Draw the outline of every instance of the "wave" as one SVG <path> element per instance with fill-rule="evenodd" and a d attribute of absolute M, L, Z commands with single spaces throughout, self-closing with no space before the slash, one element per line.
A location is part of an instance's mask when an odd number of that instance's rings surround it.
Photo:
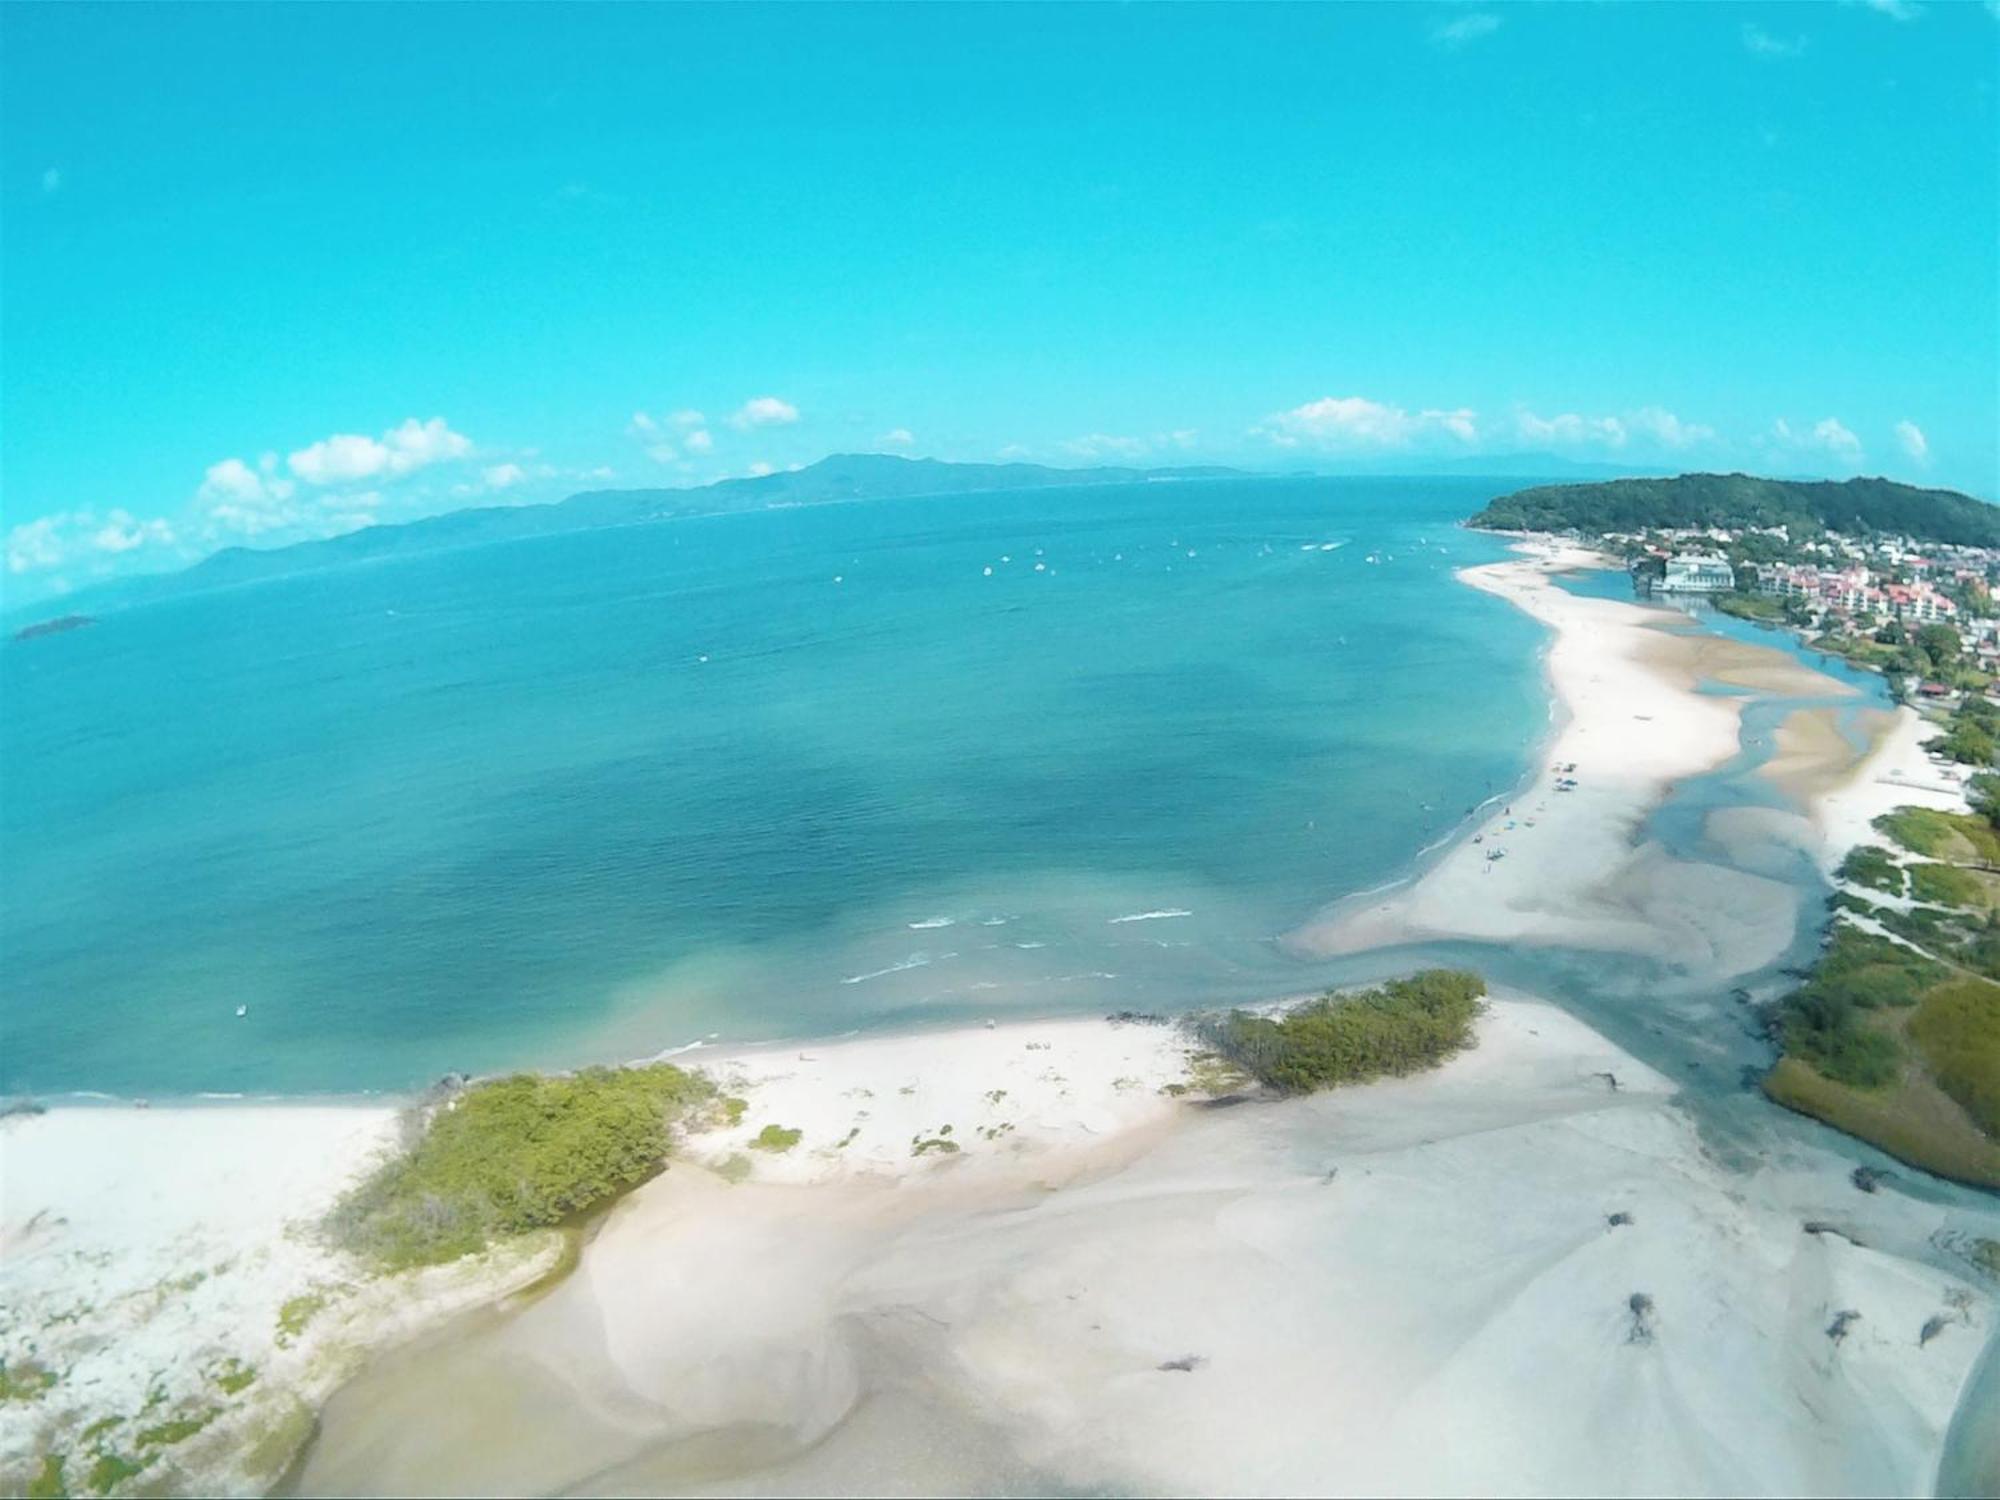
<path fill-rule="evenodd" d="M 857 984 L 871 979 L 926 966 L 936 961 L 957 957 L 955 953 L 940 954 L 935 961 L 931 955 L 920 953 L 913 955 L 901 962 L 881 969 L 843 978 L 841 982 L 847 985 Z"/>
<path fill-rule="evenodd" d="M 1185 909 L 1161 909 L 1115 917 L 1107 920 L 1112 925 L 1154 920 L 1184 918 L 1193 916 L 1192 911 Z"/>
<path fill-rule="evenodd" d="M 955 925 L 956 918 L 946 916 L 938 916 L 911 922 L 906 924 L 910 930 L 924 930 L 942 928 Z"/>
<path fill-rule="evenodd" d="M 1040 949 L 1046 947 L 1045 942 L 1035 941 L 1022 942 L 1011 945 L 1017 949 L 1027 950 Z"/>

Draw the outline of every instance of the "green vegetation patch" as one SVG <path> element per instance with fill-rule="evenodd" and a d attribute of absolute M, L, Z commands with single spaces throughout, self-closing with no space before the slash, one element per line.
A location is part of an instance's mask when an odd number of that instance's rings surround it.
<path fill-rule="evenodd" d="M 106 1451 L 99 1453 L 87 1475 L 86 1483 L 93 1494 L 104 1495 L 121 1483 L 142 1473 L 149 1460 L 134 1462 L 114 1452 Z"/>
<path fill-rule="evenodd" d="M 64 1484 L 65 1456 L 56 1452 L 43 1456 L 41 1469 L 29 1480 L 25 1493 L 29 1500 L 60 1500 L 68 1494 Z"/>
<path fill-rule="evenodd" d="M 1969 860 L 2000 866 L 2000 837 L 1991 823 L 1980 817 L 1906 805 L 1876 818 L 1873 825 L 1909 851 L 1932 859 Z"/>
<path fill-rule="evenodd" d="M 1805 983 L 1778 1002 L 1778 1027 L 1784 1051 L 1838 1082 L 1861 1088 L 1883 1087 L 1900 1077 L 1903 1050 L 1892 1033 L 1867 1023 L 1865 1013 L 1885 1007 L 1913 1007 L 1925 989 L 1947 977 L 1946 968 L 1888 939 L 1864 932 L 1848 922 L 1837 922 L 1828 948 Z"/>
<path fill-rule="evenodd" d="M 1910 1022 L 1909 1033 L 1937 1084 L 1961 1106 L 1986 1135 L 2000 1141 L 2000 985 L 1970 978 L 1939 986 L 1926 995 Z"/>
<path fill-rule="evenodd" d="M 765 1126 L 749 1144 L 754 1149 L 772 1153 L 782 1153 L 790 1150 L 798 1144 L 802 1137 L 802 1130 L 795 1128 L 788 1129 L 773 1123 Z"/>
<path fill-rule="evenodd" d="M 632 1068 L 590 1068 L 564 1077 L 520 1074 L 472 1086 L 435 1109 L 414 1148 L 380 1168 L 340 1202 L 327 1221 L 335 1241 L 389 1269 L 444 1262 L 481 1249 L 494 1238 L 557 1224 L 601 1205 L 661 1171 L 670 1147 L 670 1124 L 689 1108 L 712 1099 L 714 1087 L 705 1079 L 664 1063 Z"/>
<path fill-rule="evenodd" d="M 1436 1066 L 1469 1045 L 1486 988 L 1481 976 L 1467 971 L 1432 969 L 1347 997 L 1331 993 L 1274 1018 L 1237 1011 L 1193 1018 L 1189 1026 L 1209 1049 L 1271 1089 L 1301 1094 L 1325 1087 L 1409 1074 Z"/>
<path fill-rule="evenodd" d="M 1888 851 L 1877 845 L 1860 845 L 1852 849 L 1843 861 L 1837 873 L 1839 879 L 1899 896 L 1905 893 L 1906 880 L 1902 867 L 1898 865 Z"/>
<path fill-rule="evenodd" d="M 1990 904 L 1988 887 L 1979 874 L 1955 865 L 1940 863 L 1919 863 L 1910 867 L 1909 874 L 1912 892 L 1916 899 L 1929 903 L 1982 909 Z"/>
<path fill-rule="evenodd" d="M 201 1412 L 167 1421 L 141 1430 L 135 1438 L 139 1448 L 170 1446 L 187 1440 L 206 1428 L 220 1413 L 220 1408 L 210 1407 Z"/>
<path fill-rule="evenodd" d="M 0 1402 L 29 1402 L 39 1400 L 57 1381 L 57 1375 L 32 1360 L 17 1360 L 10 1364 L 0 1359 Z"/>
<path fill-rule="evenodd" d="M 280 1347 L 287 1347 L 302 1334 L 312 1321 L 331 1301 L 331 1294 L 324 1290 L 316 1289 L 287 1299 L 280 1307 L 277 1319 L 277 1342 Z"/>
<path fill-rule="evenodd" d="M 258 1374 L 257 1369 L 238 1358 L 231 1356 L 221 1361 L 208 1372 L 209 1379 L 224 1393 L 230 1395 L 238 1394 L 256 1381 Z"/>

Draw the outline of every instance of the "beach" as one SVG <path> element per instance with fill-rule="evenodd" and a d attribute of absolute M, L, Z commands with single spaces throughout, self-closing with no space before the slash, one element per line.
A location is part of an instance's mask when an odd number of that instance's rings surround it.
<path fill-rule="evenodd" d="M 1534 994 L 1497 990 L 1473 1046 L 1432 1073 L 1284 1100 L 1245 1092 L 1166 1016 L 1008 1020 L 671 1053 L 743 1106 L 680 1137 L 670 1166 L 592 1222 L 420 1273 L 381 1277 L 326 1246 L 315 1228 L 340 1194 L 400 1139 L 400 1102 L 61 1106 L 0 1121 L 0 1296 L 9 1379 L 47 1372 L 47 1389 L 0 1406 L 0 1479 L 23 1489 L 58 1458 L 69 1483 L 235 1493 L 1176 1493 L 1929 1494 L 1964 1386 L 1992 1337 L 1996 1298 L 1965 1248 L 2000 1231 L 1989 1205 L 1857 1187 L 1846 1142 L 1788 1118 L 1751 1159 L 1719 1149 L 1672 1080 Z M 1739 845 L 1788 839 L 1830 868 L 1886 806 L 1955 793 L 1923 755 L 1917 716 L 1863 713 L 1859 749 L 1832 717 L 1852 691 L 1772 650 L 1688 635 L 1678 614 L 1566 593 L 1550 580 L 1590 556 L 1550 545 L 1463 576 L 1551 625 L 1552 734 L 1530 786 L 1489 809 L 1410 883 L 1327 912 L 1289 940 L 1318 953 L 1455 938 L 1638 954 L 1718 980 L 1772 962 L 1800 919 L 1797 886 L 1744 869 L 1677 860 L 1643 831 L 1674 785 L 1733 759 L 1751 697 L 1806 700 L 1779 723 L 1763 776 L 1777 801 L 1709 815 Z"/>
<path fill-rule="evenodd" d="M 1573 595 L 1556 584 L 1556 575 L 1606 563 L 1599 555 L 1565 543 L 1532 540 L 1518 545 L 1522 558 L 1460 571 L 1461 582 L 1506 598 L 1554 631 L 1545 657 L 1558 716 L 1532 781 L 1488 808 L 1467 835 L 1409 882 L 1337 902 L 1287 938 L 1303 954 L 1328 955 L 1455 939 L 1628 952 L 1718 978 L 1773 962 L 1789 942 L 1798 917 L 1796 893 L 1788 885 L 1735 868 L 1677 860 L 1643 836 L 1643 823 L 1676 783 L 1722 765 L 1738 753 L 1741 715 L 1749 694 L 1836 698 L 1852 696 L 1855 689 L 1803 666 L 1779 650 L 1692 632 L 1684 615 L 1666 608 Z M 1855 757 L 1835 735 L 1797 750 L 1815 776 L 1845 772 Z M 1700 690 L 1706 682 L 1743 690 L 1732 695 Z"/>
<path fill-rule="evenodd" d="M 620 1203 L 570 1279 L 525 1312 L 383 1361 L 333 1399 L 296 1486 L 300 1493 L 417 1494 L 512 1488 L 590 1493 L 1045 1492 L 1050 1488 L 1129 1493 L 1927 1493 L 1939 1443 L 1993 1317 L 1991 1292 L 1896 1253 L 1945 1223 L 1943 1211 L 1856 1193 L 1833 1159 L 1788 1160 L 1742 1180 L 1707 1157 L 1670 1084 L 1553 1007 L 1503 994 L 1480 1025 L 1477 1047 L 1431 1076 L 1220 1110 L 1176 1104 L 1166 1129 L 1136 1113 L 1123 1131 L 821 1175 L 811 1186 L 760 1173 L 737 1187 L 696 1166 L 677 1167 Z M 1006 1066 L 1017 1038 L 986 1032 L 904 1040 L 905 1063 L 989 1055 L 981 1074 Z M 773 1117 L 806 1118 L 830 1077 L 765 1076 L 748 1097 Z M 414 1424 L 404 1415 L 425 1391 L 453 1389 L 451 1409 Z M 1942 1315 L 1950 1330 L 1918 1343 L 1925 1321 Z"/>

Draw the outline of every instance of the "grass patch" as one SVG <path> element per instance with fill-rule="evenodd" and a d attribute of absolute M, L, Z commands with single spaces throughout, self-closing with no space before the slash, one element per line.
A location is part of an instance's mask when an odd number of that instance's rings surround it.
<path fill-rule="evenodd" d="M 934 1153 L 946 1155 L 957 1154 L 961 1149 L 958 1143 L 950 1139 L 954 1128 L 950 1123 L 939 1127 L 937 1134 L 931 1137 L 912 1136 L 912 1157 L 919 1157 Z"/>
<path fill-rule="evenodd" d="M 56 1384 L 57 1376 L 33 1360 L 18 1360 L 11 1364 L 0 1359 L 0 1402 L 30 1402 L 40 1400 L 50 1388 Z"/>
<path fill-rule="evenodd" d="M 1920 1073 L 1895 1088 L 1857 1089 L 1831 1080 L 1796 1058 L 1782 1057 L 1763 1081 L 1764 1092 L 1776 1102 L 1875 1145 L 1906 1163 L 1944 1177 L 1989 1188 L 2000 1188 L 2000 1149 L 1980 1134 L 1961 1110 Z"/>
<path fill-rule="evenodd" d="M 52 1453 L 43 1456 L 41 1468 L 28 1482 L 25 1493 L 29 1500 L 60 1500 L 68 1494 L 64 1484 L 65 1455 Z"/>
<path fill-rule="evenodd" d="M 732 1127 L 740 1123 L 748 1107 L 747 1100 L 737 1096 L 726 1096 L 717 1101 L 725 1126 Z"/>
<path fill-rule="evenodd" d="M 1937 905 L 1984 908 L 1990 904 L 1988 887 L 1979 874 L 1955 865 L 1940 863 L 1920 863 L 1910 867 L 1909 874 L 1912 893 L 1917 900 Z"/>
<path fill-rule="evenodd" d="M 133 1462 L 116 1453 L 107 1451 L 98 1455 L 87 1475 L 86 1482 L 92 1493 L 104 1495 L 121 1483 L 142 1473 L 148 1461 Z"/>
<path fill-rule="evenodd" d="M 746 1154 L 739 1152 L 733 1154 L 714 1167 L 715 1173 L 729 1184 L 736 1185 L 746 1181 L 752 1174 L 754 1167 L 752 1159 Z"/>
<path fill-rule="evenodd" d="M 184 1441 L 206 1428 L 220 1413 L 220 1408 L 211 1407 L 196 1415 L 172 1420 L 141 1430 L 136 1437 L 136 1443 L 141 1448 L 170 1446 Z"/>
<path fill-rule="evenodd" d="M 226 1396 L 238 1394 L 256 1381 L 258 1373 L 254 1367 L 235 1357 L 231 1356 L 221 1361 L 208 1372 L 209 1378 Z"/>
<path fill-rule="evenodd" d="M 797 1145 L 802 1138 L 802 1131 L 796 1128 L 788 1129 L 774 1123 L 766 1125 L 750 1143 L 750 1148 L 776 1154 L 789 1151 Z"/>
<path fill-rule="evenodd" d="M 497 1237 L 555 1225 L 608 1202 L 662 1170 L 670 1146 L 669 1125 L 689 1108 L 714 1097 L 709 1081 L 664 1063 L 626 1069 L 592 1068 L 560 1077 L 520 1074 L 472 1086 L 432 1111 L 415 1146 L 378 1170 L 343 1199 L 327 1219 L 334 1241 L 389 1269 L 446 1262 L 482 1248 Z"/>
<path fill-rule="evenodd" d="M 1907 805 L 1877 817 L 1872 825 L 1909 851 L 1929 858 L 1975 862 L 1990 865 L 2000 865 L 2000 834 L 1982 817 Z"/>
<path fill-rule="evenodd" d="M 1839 879 L 1896 895 L 1902 895 L 1905 890 L 1905 876 L 1902 869 L 1885 849 L 1876 845 L 1859 845 L 1850 851 L 1836 873 Z"/>
<path fill-rule="evenodd" d="M 1352 996 L 1329 994 L 1275 1018 L 1239 1011 L 1190 1018 L 1189 1027 L 1214 1053 L 1269 1087 L 1289 1094 L 1413 1073 L 1437 1066 L 1472 1043 L 1472 1023 L 1481 1011 L 1485 985 L 1481 976 L 1466 971 L 1431 969 Z"/>
<path fill-rule="evenodd" d="M 1910 1022 L 1909 1032 L 1931 1074 L 1942 1089 L 1963 1107 L 1980 1129 L 1990 1137 L 2000 1138 L 2000 986 L 1983 980 L 1965 979 L 1940 986 L 1926 995 Z"/>
<path fill-rule="evenodd" d="M 1913 1007 L 1925 990 L 1947 977 L 1946 968 L 1886 938 L 1865 932 L 1848 922 L 1835 922 L 1829 945 L 1804 984 L 1777 1002 L 1777 1028 L 1785 1054 L 1802 1060 L 1834 1081 L 1861 1088 L 1889 1086 L 1901 1075 L 1902 1047 L 1889 1031 L 1865 1024 L 1864 1014 L 1883 1007 Z"/>
<path fill-rule="evenodd" d="M 302 1334 L 319 1312 L 329 1305 L 332 1296 L 324 1290 L 314 1290 L 288 1299 L 280 1306 L 277 1319 L 277 1342 L 280 1347 L 288 1347 Z"/>

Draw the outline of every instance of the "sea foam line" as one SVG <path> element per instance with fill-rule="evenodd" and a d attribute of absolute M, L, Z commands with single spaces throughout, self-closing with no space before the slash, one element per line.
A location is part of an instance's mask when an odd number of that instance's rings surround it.
<path fill-rule="evenodd" d="M 1194 914 L 1188 909 L 1161 909 L 1134 914 L 1130 914 L 1108 919 L 1110 925 L 1114 925 L 1144 921 L 1190 917 Z"/>
<path fill-rule="evenodd" d="M 934 961 L 930 955 L 921 953 L 912 955 L 904 961 L 878 970 L 844 978 L 840 982 L 850 985 L 895 973 L 926 966 Z M 957 954 L 946 954 L 940 957 L 948 959 Z"/>

